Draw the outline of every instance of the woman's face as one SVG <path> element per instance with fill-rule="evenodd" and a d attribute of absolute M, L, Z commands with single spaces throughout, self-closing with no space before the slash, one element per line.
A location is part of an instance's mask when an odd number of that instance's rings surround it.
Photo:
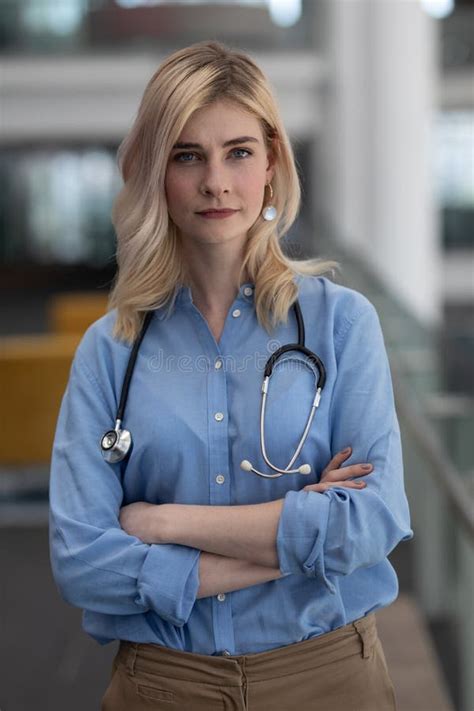
<path fill-rule="evenodd" d="M 229 101 L 217 101 L 211 105 L 197 110 L 188 121 L 171 152 L 166 172 L 165 185 L 169 213 L 184 239 L 213 244 L 239 239 L 244 243 L 249 229 L 260 216 L 263 205 L 265 186 L 273 178 L 273 169 L 270 164 L 271 155 L 266 146 L 260 122 L 255 116 Z M 229 209 L 235 211 L 220 217 L 206 211 Z"/>

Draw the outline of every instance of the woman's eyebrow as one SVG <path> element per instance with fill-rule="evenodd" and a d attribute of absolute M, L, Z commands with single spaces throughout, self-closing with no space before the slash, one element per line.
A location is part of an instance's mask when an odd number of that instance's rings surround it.
<path fill-rule="evenodd" d="M 223 147 L 244 143 L 253 142 L 259 143 L 257 138 L 250 136 L 243 136 L 235 138 L 226 141 L 223 145 Z M 186 149 L 195 148 L 200 149 L 204 148 L 198 143 L 184 142 L 179 142 L 173 145 L 173 149 Z"/>

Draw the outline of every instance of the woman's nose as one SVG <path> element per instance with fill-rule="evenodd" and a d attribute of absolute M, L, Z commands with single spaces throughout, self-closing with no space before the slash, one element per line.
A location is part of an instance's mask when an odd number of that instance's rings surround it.
<path fill-rule="evenodd" d="M 223 194 L 229 192 L 228 181 L 223 170 L 217 167 L 209 166 L 206 171 L 202 179 L 200 190 L 203 194 L 218 197 Z"/>

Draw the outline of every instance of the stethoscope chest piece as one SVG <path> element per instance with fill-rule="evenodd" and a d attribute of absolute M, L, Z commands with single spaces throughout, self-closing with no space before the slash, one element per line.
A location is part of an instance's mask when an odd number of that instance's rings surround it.
<path fill-rule="evenodd" d="M 128 454 L 131 448 L 132 442 L 131 434 L 128 430 L 120 429 L 121 420 L 116 420 L 115 429 L 107 431 L 101 438 L 101 450 L 103 458 L 110 463 L 116 463 L 123 460 Z"/>
<path fill-rule="evenodd" d="M 103 458 L 108 462 L 112 464 L 119 462 L 125 459 L 130 452 L 132 447 L 132 440 L 131 433 L 127 430 L 121 429 L 121 425 L 123 418 L 131 379 L 139 348 L 149 325 L 154 312 L 150 310 L 145 315 L 140 333 L 133 346 L 131 352 L 127 366 L 121 393 L 119 406 L 117 411 L 114 429 L 106 431 L 103 435 L 100 441 L 100 446 Z"/>

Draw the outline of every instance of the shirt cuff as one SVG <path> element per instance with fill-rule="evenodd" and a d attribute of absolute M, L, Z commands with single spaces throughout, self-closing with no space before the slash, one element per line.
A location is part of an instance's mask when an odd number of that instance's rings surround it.
<path fill-rule="evenodd" d="M 330 502 L 329 498 L 317 492 L 305 491 L 290 491 L 286 494 L 278 525 L 276 544 L 280 570 L 284 575 L 290 573 L 301 573 L 310 578 L 319 578 L 326 586 L 331 593 L 336 594 L 336 589 L 325 573 L 324 556 L 324 545 L 328 522 Z"/>
<path fill-rule="evenodd" d="M 152 544 L 138 577 L 138 595 L 135 601 L 137 605 L 146 605 L 147 609 L 152 609 L 164 619 L 176 626 L 182 627 L 188 620 L 195 602 L 199 586 L 199 562 L 201 550 L 195 548 L 173 544 Z"/>

